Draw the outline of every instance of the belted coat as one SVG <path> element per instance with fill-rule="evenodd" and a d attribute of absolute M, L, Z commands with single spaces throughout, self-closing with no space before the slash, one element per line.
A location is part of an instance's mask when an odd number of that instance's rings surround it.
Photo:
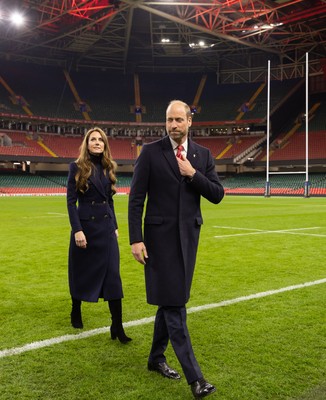
<path fill-rule="evenodd" d="M 196 259 L 200 231 L 203 220 L 200 205 L 201 196 L 216 204 L 220 202 L 224 195 L 224 190 L 215 171 L 214 159 L 208 149 L 199 145 L 188 138 L 188 145 L 187 158 L 196 170 L 195 176 L 191 179 L 181 176 L 170 138 L 167 136 L 157 141 L 144 145 L 136 162 L 130 190 L 128 212 L 130 244 L 143 241 L 147 249 L 148 257 L 145 267 L 145 277 L 147 300 L 149 304 L 164 306 L 184 306 L 189 299 Z"/>
<path fill-rule="evenodd" d="M 110 180 L 103 173 L 101 164 L 94 165 L 93 171 L 88 181 L 89 187 L 85 193 L 76 190 L 76 184 L 75 177 L 78 170 L 77 164 L 74 162 L 70 164 L 67 186 L 67 204 L 71 230 L 68 265 L 68 270 L 70 293 L 73 298 L 84 301 L 97 302 L 100 297 L 106 300 L 121 299 L 123 295 L 119 266 L 119 251 L 117 239 L 115 232 L 117 228 L 117 222 L 115 214 Z M 87 243 L 87 249 L 76 247 L 74 234 L 79 231 L 83 231 L 86 237 Z"/>

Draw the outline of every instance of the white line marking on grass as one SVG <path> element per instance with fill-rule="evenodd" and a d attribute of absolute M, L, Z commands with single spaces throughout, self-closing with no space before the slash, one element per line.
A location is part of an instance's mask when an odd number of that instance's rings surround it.
<path fill-rule="evenodd" d="M 86 331 L 78 334 L 69 334 L 53 338 L 35 342 L 19 347 L 8 349 L 0 350 L 0 358 L 7 357 L 46 347 L 65 342 L 77 340 L 109 332 L 109 326 Z M 274 290 L 271 290 L 250 295 L 244 296 L 229 300 L 222 301 L 218 303 L 215 303 L 189 308 L 187 312 L 190 313 L 194 313 L 199 311 L 211 309 L 230 305 L 249 300 L 261 298 L 280 293 L 308 287 L 320 284 L 326 283 L 326 278 L 314 281 L 308 282 L 302 284 L 294 285 Z M 150 323 L 154 321 L 155 317 L 154 316 L 133 321 L 130 321 L 123 324 L 124 327 L 130 327 L 142 325 Z"/>
<path fill-rule="evenodd" d="M 68 214 L 63 213 L 49 212 L 48 211 L 47 215 L 52 215 L 61 216 L 65 216 Z"/>
<path fill-rule="evenodd" d="M 250 230 L 254 230 L 254 232 L 223 235 L 217 235 L 213 237 L 216 238 L 223 238 L 240 236 L 255 235 L 265 234 L 282 233 L 297 235 L 313 236 L 322 237 L 326 237 L 326 235 L 320 234 L 314 234 L 306 233 L 294 232 L 297 231 L 304 230 L 319 229 L 320 227 L 299 228 L 295 228 L 284 230 L 263 230 L 255 229 L 230 227 L 214 226 L 214 228 L 231 229 Z"/>
<path fill-rule="evenodd" d="M 26 216 L 22 218 L 26 219 L 30 219 L 43 218 L 49 218 L 49 216 L 54 217 L 67 217 L 67 214 L 61 213 L 53 213 L 55 212 L 51 213 L 50 212 L 45 215 L 35 216 Z"/>
<path fill-rule="evenodd" d="M 237 227 L 225 226 L 212 226 L 215 228 L 229 229 L 238 230 L 244 230 L 255 231 L 259 231 L 259 232 L 263 231 L 262 229 L 248 228 Z"/>
<path fill-rule="evenodd" d="M 34 342 L 28 344 L 23 346 L 9 349 L 5 349 L 0 351 L 0 359 L 6 357 L 23 353 L 29 351 L 51 346 L 55 344 L 59 344 L 64 342 L 78 340 L 109 332 L 110 327 L 108 326 L 79 333 L 80 334 L 69 334 L 57 337 Z M 154 321 L 154 317 L 150 317 L 134 321 L 132 321 L 122 324 L 126 327 L 135 326 L 149 323 Z"/>
<path fill-rule="evenodd" d="M 308 236 L 321 237 L 326 237 L 326 235 L 324 234 L 316 234 L 306 233 L 302 233 L 288 232 L 289 234 L 298 235 Z"/>
<path fill-rule="evenodd" d="M 276 294 L 294 290 L 303 288 L 320 284 L 326 283 L 326 278 L 310 282 L 306 282 L 302 284 L 294 285 L 274 290 L 271 290 L 241 297 L 229 300 L 222 301 L 222 302 L 203 305 L 204 306 L 193 307 L 188 310 L 188 313 L 190 313 L 218 307 L 226 306 L 230 305 L 244 301 L 265 297 Z"/>

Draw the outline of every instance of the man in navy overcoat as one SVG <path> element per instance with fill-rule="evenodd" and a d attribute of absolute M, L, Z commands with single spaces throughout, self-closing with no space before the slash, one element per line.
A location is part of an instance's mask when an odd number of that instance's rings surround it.
<path fill-rule="evenodd" d="M 180 379 L 178 372 L 168 366 L 164 353 L 170 339 L 170 341 L 193 393 L 196 398 L 207 396 L 215 391 L 215 387 L 205 380 L 194 355 L 186 323 L 186 304 L 189 299 L 196 258 L 200 230 L 203 222 L 200 206 L 201 195 L 212 203 L 218 204 L 224 196 L 224 191 L 216 172 L 214 160 L 209 150 L 192 141 L 188 136 L 189 129 L 192 123 L 191 111 L 188 105 L 178 100 L 173 100 L 168 106 L 166 113 L 166 128 L 168 135 L 160 140 L 144 145 L 135 165 L 129 199 L 129 234 L 133 257 L 144 266 L 147 300 L 149 304 L 157 305 L 158 309 L 155 320 L 152 346 L 148 361 L 148 369 L 156 371 L 168 378 Z"/>

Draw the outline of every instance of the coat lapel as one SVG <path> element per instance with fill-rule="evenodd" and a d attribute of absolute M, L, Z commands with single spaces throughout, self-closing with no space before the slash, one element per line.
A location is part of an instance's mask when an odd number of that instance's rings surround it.
<path fill-rule="evenodd" d="M 181 179 L 181 175 L 178 166 L 174 152 L 170 141 L 169 136 L 165 136 L 162 140 L 162 146 L 163 154 L 170 166 L 172 170 L 178 179 L 179 180 Z"/>
<path fill-rule="evenodd" d="M 92 174 L 89 179 L 93 184 L 97 191 L 105 198 L 106 198 L 105 191 L 100 179 L 100 178 L 97 173 L 96 175 Z"/>
<path fill-rule="evenodd" d="M 187 158 L 196 170 L 199 163 L 199 154 L 198 150 L 194 144 L 194 143 L 188 136 L 188 145 Z"/>

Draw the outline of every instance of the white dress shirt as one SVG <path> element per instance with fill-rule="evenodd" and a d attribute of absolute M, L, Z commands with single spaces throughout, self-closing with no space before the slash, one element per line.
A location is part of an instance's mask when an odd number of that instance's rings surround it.
<path fill-rule="evenodd" d="M 183 149 L 182 154 L 185 158 L 187 155 L 188 143 L 188 139 L 185 139 L 187 140 L 183 143 L 182 142 Z M 177 149 L 179 145 L 177 142 L 176 142 L 170 137 L 171 144 L 174 150 L 175 156 L 177 153 Z"/>

